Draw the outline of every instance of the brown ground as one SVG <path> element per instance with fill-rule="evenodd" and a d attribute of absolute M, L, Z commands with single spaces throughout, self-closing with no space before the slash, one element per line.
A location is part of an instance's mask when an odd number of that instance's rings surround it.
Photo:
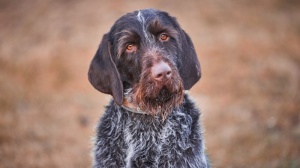
<path fill-rule="evenodd" d="M 203 123 L 206 129 L 206 139 L 207 149 L 214 167 L 242 167 L 265 168 L 273 167 L 292 168 L 300 167 L 300 9 L 299 0 L 277 0 L 269 1 L 237 0 L 193 1 L 136 1 L 56 1 L 6 1 L 0 0 L 0 168 L 13 168 L 17 167 L 28 168 L 40 167 L 77 168 L 90 167 L 91 138 L 94 133 L 95 125 L 110 97 L 95 91 L 87 80 L 87 69 L 92 58 L 103 35 L 118 17 L 133 10 L 152 7 L 167 11 L 175 16 L 192 38 L 202 66 L 203 78 L 191 91 L 192 96 L 202 111 Z"/>

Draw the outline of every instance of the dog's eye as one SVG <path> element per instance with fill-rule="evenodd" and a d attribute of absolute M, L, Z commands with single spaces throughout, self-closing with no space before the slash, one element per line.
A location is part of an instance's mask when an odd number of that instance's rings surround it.
<path fill-rule="evenodd" d="M 160 39 L 163 41 L 167 41 L 169 38 L 169 36 L 163 33 L 160 35 Z"/>
<path fill-rule="evenodd" d="M 126 50 L 130 50 L 129 51 L 133 49 L 133 45 L 132 44 L 128 44 L 130 45 L 127 45 Z"/>
<path fill-rule="evenodd" d="M 137 49 L 136 45 L 132 44 L 128 44 L 126 47 L 126 52 L 132 53 L 130 52 L 135 52 Z"/>

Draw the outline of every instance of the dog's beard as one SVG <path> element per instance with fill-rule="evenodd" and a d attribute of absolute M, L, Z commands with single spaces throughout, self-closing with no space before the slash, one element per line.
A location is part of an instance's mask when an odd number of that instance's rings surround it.
<path fill-rule="evenodd" d="M 132 99 L 138 106 L 142 110 L 148 114 L 153 115 L 160 115 L 164 119 L 169 115 L 174 108 L 178 107 L 182 104 L 183 98 L 183 84 L 178 72 L 173 70 L 173 74 L 171 78 L 163 82 L 159 81 L 152 80 L 150 71 L 144 71 L 141 76 L 140 82 L 133 87 L 132 92 Z"/>

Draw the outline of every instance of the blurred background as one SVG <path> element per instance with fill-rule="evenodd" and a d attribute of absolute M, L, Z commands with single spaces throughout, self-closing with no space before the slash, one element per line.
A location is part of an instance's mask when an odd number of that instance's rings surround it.
<path fill-rule="evenodd" d="M 180 0 L 124 1 L 94 0 L 86 1 L 76 0 L 54 1 L 46 0 L 8 1 L 0 0 L 0 168 L 33 168 L 37 167 L 50 168 L 83 168 L 91 166 L 91 139 L 94 134 L 96 124 L 111 96 L 95 91 L 87 79 L 87 70 L 104 33 L 108 32 L 115 20 L 126 13 L 143 8 L 155 8 L 166 11 L 176 18 L 183 28 L 192 38 L 202 67 L 203 78 L 191 89 L 191 95 L 202 112 L 202 123 L 205 128 L 206 145 L 213 167 L 290 168 L 300 168 L 300 9 L 300 1 L 294 0 L 238 0 L 184 1 Z"/>

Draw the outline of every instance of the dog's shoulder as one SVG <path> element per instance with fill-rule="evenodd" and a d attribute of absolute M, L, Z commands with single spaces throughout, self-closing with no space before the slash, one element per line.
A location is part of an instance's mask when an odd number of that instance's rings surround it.
<path fill-rule="evenodd" d="M 184 100 L 182 106 L 182 110 L 180 110 L 185 112 L 183 113 L 185 113 L 192 117 L 194 121 L 198 121 L 201 114 L 200 110 L 199 110 L 194 101 L 190 98 L 188 94 L 184 94 Z"/>
<path fill-rule="evenodd" d="M 120 107 L 118 107 L 114 101 L 115 100 L 111 100 L 109 104 L 105 108 L 105 110 L 103 114 L 98 123 L 97 130 L 97 134 L 99 137 L 103 136 L 105 137 L 110 136 L 116 132 L 120 131 L 118 125 L 121 125 L 125 123 L 121 123 L 126 121 L 127 120 L 123 118 L 127 116 L 122 115 L 122 113 Z"/>

